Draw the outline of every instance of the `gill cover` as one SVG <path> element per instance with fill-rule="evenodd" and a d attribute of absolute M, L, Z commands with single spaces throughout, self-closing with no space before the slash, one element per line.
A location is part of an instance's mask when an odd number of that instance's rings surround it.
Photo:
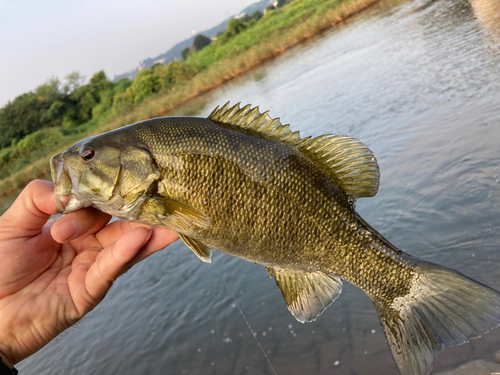
<path fill-rule="evenodd" d="M 154 160 L 147 149 L 133 140 L 116 139 L 117 135 L 112 132 L 82 140 L 58 156 L 54 156 L 51 160 L 52 177 L 56 185 L 55 191 L 60 212 L 68 213 L 83 207 L 93 205 L 105 212 L 113 214 L 121 210 L 131 209 L 139 197 L 152 187 L 159 177 L 158 168 Z"/>
<path fill-rule="evenodd" d="M 135 146 L 125 146 L 120 154 L 120 172 L 117 181 L 115 190 L 124 200 L 125 205 L 134 203 L 139 197 L 143 195 L 149 190 L 154 188 L 160 176 L 159 169 L 154 159 L 148 150 L 144 148 Z"/>

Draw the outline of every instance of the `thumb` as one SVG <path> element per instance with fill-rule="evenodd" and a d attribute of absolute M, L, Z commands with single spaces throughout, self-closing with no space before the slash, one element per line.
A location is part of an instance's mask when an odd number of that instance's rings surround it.
<path fill-rule="evenodd" d="M 0 220 L 7 222 L 9 226 L 21 228 L 27 230 L 40 230 L 52 215 L 57 213 L 54 195 L 54 185 L 48 181 L 38 180 L 34 180 L 28 184 L 8 210 L 4 214 Z"/>

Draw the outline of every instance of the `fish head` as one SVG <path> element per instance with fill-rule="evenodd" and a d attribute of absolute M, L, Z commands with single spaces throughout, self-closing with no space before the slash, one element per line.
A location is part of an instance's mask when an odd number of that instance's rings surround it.
<path fill-rule="evenodd" d="M 52 157 L 51 162 L 52 178 L 55 184 L 56 203 L 59 212 L 66 214 L 82 208 L 92 206 L 112 215 L 133 220 L 129 213 L 135 210 L 148 194 L 152 195 L 156 193 L 159 176 L 159 169 L 154 158 L 149 151 L 147 145 L 135 136 L 131 128 L 126 127 L 114 131 L 85 139 L 77 143 L 62 153 Z"/>
<path fill-rule="evenodd" d="M 97 137 L 91 137 L 77 143 L 62 153 L 53 156 L 50 161 L 52 178 L 55 184 L 55 192 L 57 208 L 60 213 L 69 213 L 79 209 L 110 201 L 116 194 L 116 186 L 119 178 L 121 166 L 120 159 L 121 151 L 117 146 L 104 143 Z"/>

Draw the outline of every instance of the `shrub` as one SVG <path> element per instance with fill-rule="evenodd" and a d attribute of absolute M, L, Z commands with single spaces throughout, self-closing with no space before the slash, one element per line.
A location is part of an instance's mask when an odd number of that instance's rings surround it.
<path fill-rule="evenodd" d="M 199 51 L 205 47 L 211 44 L 211 39 L 201 34 L 198 34 L 194 39 L 192 45 L 195 50 Z"/>
<path fill-rule="evenodd" d="M 135 78 L 131 86 L 126 90 L 132 95 L 133 99 L 133 103 L 137 104 L 142 102 L 145 98 L 159 91 L 161 87 L 160 81 L 158 76 L 154 74 L 154 69 L 142 69 L 139 73 Z"/>
<path fill-rule="evenodd" d="M 177 84 L 181 82 L 186 81 L 198 73 L 198 69 L 193 66 L 187 64 L 183 62 L 174 61 L 166 65 L 159 66 L 154 69 L 154 74 L 158 77 L 161 87 L 168 89 Z"/>
<path fill-rule="evenodd" d="M 120 93 L 114 96 L 113 107 L 112 105 L 113 112 L 117 114 L 121 114 L 126 112 L 133 108 L 134 100 L 133 94 L 131 89 L 129 88 L 124 92 Z"/>
<path fill-rule="evenodd" d="M 19 141 L 15 146 L 18 150 L 20 154 L 26 154 L 36 149 L 40 148 L 40 145 L 46 142 L 50 138 L 55 136 L 59 134 L 59 130 L 56 128 L 44 128 L 46 129 L 41 129 L 28 135 Z"/>

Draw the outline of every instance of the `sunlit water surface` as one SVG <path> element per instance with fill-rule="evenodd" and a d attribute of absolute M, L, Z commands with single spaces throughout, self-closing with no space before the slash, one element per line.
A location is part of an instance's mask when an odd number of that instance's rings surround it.
<path fill-rule="evenodd" d="M 206 116 L 216 105 L 230 101 L 258 105 L 305 135 L 346 134 L 360 139 L 374 151 L 381 169 L 381 187 L 376 198 L 359 200 L 357 209 L 367 221 L 397 246 L 416 256 L 456 269 L 496 289 L 500 289 L 500 18 L 500 7 L 495 0 L 417 0 L 404 2 L 382 2 L 338 27 L 179 109 L 175 115 Z M 179 241 L 134 268 L 118 281 L 101 304 L 75 327 L 18 366 L 24 374 L 272 374 L 272 370 L 238 309 L 239 304 L 277 374 L 398 374 L 370 300 L 362 291 L 348 284 L 339 299 L 314 323 L 300 324 L 289 313 L 278 289 L 263 267 L 218 253 L 211 265 L 203 263 Z M 464 346 L 444 350 L 436 361 L 433 373 L 449 370 L 476 359 L 494 360 L 494 355 L 500 348 L 500 328 Z"/>

